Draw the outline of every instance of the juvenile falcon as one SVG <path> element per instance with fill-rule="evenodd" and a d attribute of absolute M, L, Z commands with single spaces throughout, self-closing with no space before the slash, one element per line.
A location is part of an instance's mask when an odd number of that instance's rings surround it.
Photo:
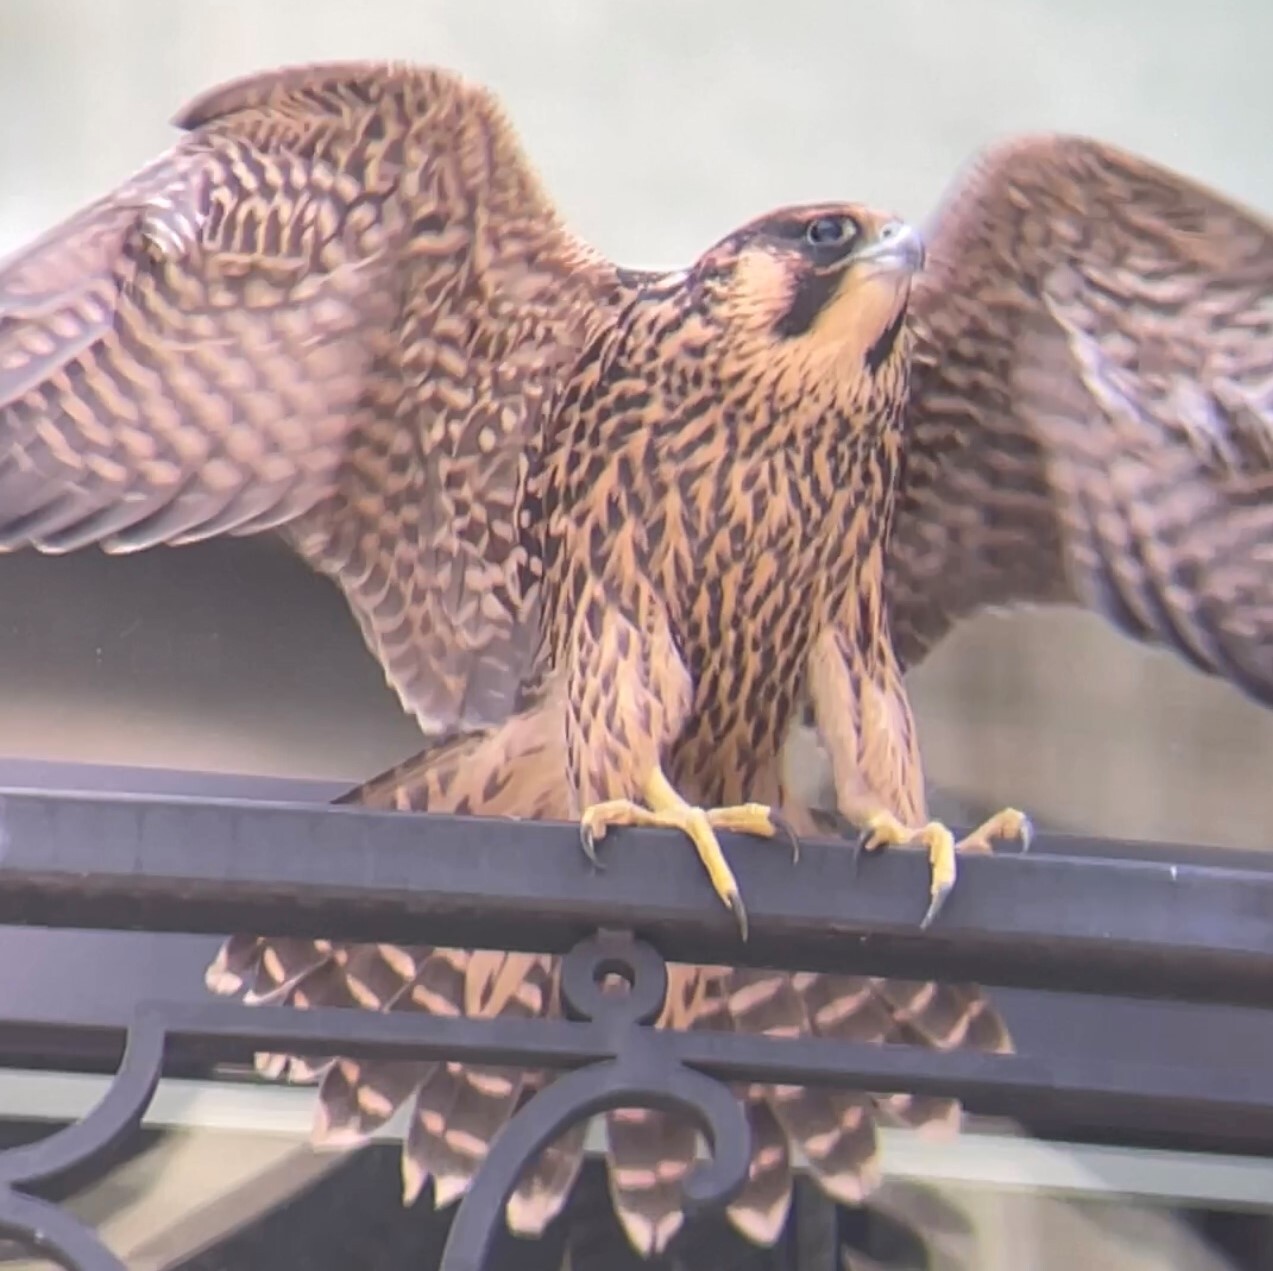
<path fill-rule="evenodd" d="M 489 95 L 445 73 L 397 66 L 302 67 L 231 84 L 193 103 L 178 121 L 189 135 L 141 175 L 0 267 L 0 544 L 61 551 L 96 542 L 113 551 L 275 528 L 343 589 L 392 682 L 428 731 L 456 727 L 460 735 L 352 797 L 371 803 L 530 815 L 581 813 L 595 830 L 620 819 L 674 818 L 694 833 L 725 897 L 738 902 L 703 815 L 680 801 L 779 800 L 781 791 L 695 767 L 695 736 L 757 727 L 763 767 L 795 656 L 756 686 L 761 716 L 742 716 L 726 670 L 697 664 L 663 592 L 594 580 L 607 604 L 545 607 L 546 596 L 572 597 L 568 542 L 617 541 L 615 569 L 641 561 L 642 529 L 558 484 L 560 526 L 518 527 L 519 469 L 530 472 L 527 508 L 550 508 L 562 438 L 588 417 L 588 376 L 648 429 L 644 373 L 616 389 L 638 348 L 622 339 L 690 283 L 615 269 L 563 229 Z M 953 620 L 987 603 L 1039 600 L 1089 603 L 1142 637 L 1165 640 L 1257 693 L 1268 690 L 1266 524 L 1270 234 L 1258 220 L 1155 166 L 1089 141 L 1043 137 L 991 151 L 960 185 L 931 233 L 932 283 L 921 280 L 868 377 L 826 348 L 867 349 L 857 287 L 798 303 L 801 252 L 726 239 L 716 257 L 726 268 L 709 313 L 752 341 L 721 341 L 726 398 L 769 383 L 779 420 L 824 359 L 811 401 L 831 407 L 868 380 L 893 385 L 864 413 L 897 411 L 909 324 L 918 352 L 885 588 L 866 544 L 885 546 L 889 484 L 901 456 L 896 423 L 851 464 L 866 498 L 841 563 L 827 556 L 814 601 L 855 573 L 860 627 L 887 662 L 887 692 L 820 642 L 803 679 L 833 755 L 861 751 L 859 768 L 840 759 L 836 781 L 846 812 L 892 839 L 923 818 L 917 753 L 886 632 L 889 608 L 903 659 L 913 663 Z M 488 954 L 234 939 L 213 978 L 293 1001 L 488 1013 L 554 1009 L 548 961 Z M 1003 1046 L 1007 1038 L 974 989 L 685 972 L 677 976 L 664 1021 Z M 324 1113 L 333 1132 L 370 1127 L 418 1090 L 406 1158 L 409 1191 L 431 1171 L 441 1200 L 462 1187 L 490 1134 L 537 1076 L 336 1062 L 323 1073 Z M 756 1239 L 772 1239 L 784 1213 L 792 1136 L 833 1194 L 852 1197 L 871 1182 L 869 1101 L 817 1092 L 750 1091 L 757 1169 L 731 1214 Z M 773 477 L 778 501 L 711 479 L 722 436 L 701 418 L 674 432 L 710 447 L 645 445 L 607 429 L 618 462 L 653 461 L 667 524 L 706 523 L 717 494 L 779 543 L 811 533 L 789 515 L 828 489 L 824 468 Z M 592 695 L 553 700 L 561 644 L 587 662 L 594 614 L 646 671 L 638 696 L 656 708 L 628 754 L 644 750 L 679 705 L 684 736 L 628 789 L 601 788 L 617 766 L 591 744 L 607 685 L 582 677 Z M 650 1112 L 609 1117 L 615 1200 L 638 1247 L 660 1248 L 679 1222 L 678 1182 L 694 1146 L 684 1127 Z M 579 1145 L 566 1142 L 545 1157 L 512 1206 L 520 1229 L 542 1227 L 568 1185 Z M 704 390 L 693 357 L 676 358 L 657 399 L 689 401 Z M 809 620 L 811 604 L 756 611 L 764 640 Z M 942 1121 L 950 1105 L 902 1098 L 877 1105 L 911 1120 Z M 763 342 L 764 318 L 803 310 L 810 324 Z M 867 808 L 862 777 L 890 784 L 897 806 Z M 671 351 L 702 316 L 690 310 L 679 329 L 645 328 Z M 776 818 L 756 808 L 715 817 L 768 832 Z M 675 585 L 687 566 L 670 544 L 659 580 Z M 718 611 L 702 601 L 681 618 L 710 632 Z M 635 802 L 588 814 L 578 795 Z M 651 635 L 668 655 L 653 693 Z M 818 689 L 847 678 L 850 696 L 833 704 Z M 935 826 L 929 842 L 948 863 L 949 839 Z M 733 563 L 735 546 L 721 542 L 710 564 Z M 693 693 L 675 697 L 678 660 Z"/>

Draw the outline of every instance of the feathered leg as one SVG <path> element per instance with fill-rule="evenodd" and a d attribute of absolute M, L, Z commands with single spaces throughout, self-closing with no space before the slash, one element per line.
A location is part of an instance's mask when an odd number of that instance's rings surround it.
<path fill-rule="evenodd" d="M 926 848 L 930 862 L 930 902 L 920 926 L 926 927 L 934 920 L 954 885 L 960 851 L 988 851 L 993 837 L 1017 837 L 1027 847 L 1033 830 L 1027 817 L 1016 809 L 1005 808 L 957 844 L 947 825 L 926 818 L 922 768 L 915 725 L 899 668 L 882 623 L 872 633 L 857 629 L 857 613 L 853 615 L 854 627 L 830 627 L 817 640 L 809 661 L 809 690 L 818 727 L 831 760 L 839 812 L 862 831 L 858 849 L 870 852 L 889 845 L 917 845 Z"/>
<path fill-rule="evenodd" d="M 637 623 L 599 597 L 583 607 L 584 616 L 568 654 L 565 680 L 568 769 L 580 806 L 581 839 L 586 853 L 595 860 L 595 845 L 613 825 L 678 828 L 691 839 L 716 893 L 735 916 L 745 939 L 748 921 L 738 884 L 717 839 L 716 830 L 725 829 L 771 838 L 783 833 L 797 850 L 794 832 L 778 811 L 763 803 L 705 809 L 691 804 L 676 790 L 663 771 L 663 758 L 679 735 L 691 708 L 694 687 L 661 610 Z"/>

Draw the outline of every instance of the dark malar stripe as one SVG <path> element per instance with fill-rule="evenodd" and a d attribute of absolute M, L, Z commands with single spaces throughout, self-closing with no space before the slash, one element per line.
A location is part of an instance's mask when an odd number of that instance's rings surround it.
<path fill-rule="evenodd" d="M 868 369 L 873 373 L 879 369 L 891 354 L 902 329 L 906 315 L 904 307 L 899 312 L 891 324 L 867 352 L 865 362 Z"/>
<path fill-rule="evenodd" d="M 811 329 L 818 316 L 839 290 L 843 277 L 843 269 L 836 269 L 826 272 L 810 272 L 801 277 L 788 310 L 775 326 L 776 334 L 783 338 L 796 338 L 805 334 Z"/>

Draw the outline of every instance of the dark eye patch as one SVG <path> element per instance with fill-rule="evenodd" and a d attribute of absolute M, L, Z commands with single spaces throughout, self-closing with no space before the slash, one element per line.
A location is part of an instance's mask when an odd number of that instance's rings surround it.
<path fill-rule="evenodd" d="M 800 244 L 806 242 L 806 234 L 809 224 L 808 215 L 794 216 L 777 218 L 766 224 L 765 231 L 767 236 L 780 242 L 792 244 Z"/>

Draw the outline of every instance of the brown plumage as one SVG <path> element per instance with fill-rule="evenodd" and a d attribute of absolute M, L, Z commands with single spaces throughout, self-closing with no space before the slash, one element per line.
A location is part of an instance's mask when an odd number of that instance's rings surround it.
<path fill-rule="evenodd" d="M 924 818 L 918 752 L 887 622 L 905 664 L 916 662 L 953 621 L 983 605 L 1052 600 L 1093 605 L 1139 637 L 1164 640 L 1259 695 L 1269 691 L 1265 538 L 1273 254 L 1266 226 L 1185 180 L 1095 142 L 1040 137 L 985 155 L 940 214 L 904 321 L 905 287 L 820 261 L 792 232 L 797 212 L 763 219 L 720 244 L 683 277 L 622 272 L 565 231 L 490 97 L 446 72 L 372 65 L 290 69 L 214 90 L 181 114 L 188 135 L 135 179 L 0 267 L 0 546 L 122 550 L 274 528 L 341 586 L 392 683 L 426 729 L 457 733 L 349 798 L 371 805 L 533 816 L 585 815 L 589 800 L 632 799 L 589 825 L 651 817 L 687 826 L 733 899 L 705 826 L 672 792 L 710 803 L 764 800 L 732 821 L 771 833 L 773 802 L 802 830 L 809 812 L 783 796 L 776 763 L 798 693 L 831 753 L 841 811 L 887 840 Z M 209 974 L 216 987 L 307 1005 L 537 1014 L 557 1008 L 550 959 L 235 937 Z M 662 1022 L 1004 1048 L 1007 1035 L 976 989 L 679 968 Z M 322 1119 L 332 1137 L 355 1137 L 413 1101 L 404 1165 L 409 1194 L 431 1173 L 442 1201 L 463 1188 L 493 1131 L 543 1075 L 338 1061 L 315 1068 L 276 1058 L 267 1067 L 322 1081 Z M 857 1196 L 873 1179 L 874 1113 L 940 1126 L 956 1118 L 948 1102 L 781 1090 L 745 1090 L 758 1148 L 753 1181 L 730 1213 L 757 1240 L 773 1239 L 787 1206 L 790 1138 L 834 1195 Z M 683 1126 L 650 1111 L 609 1117 L 612 1188 L 634 1243 L 659 1248 L 679 1223 L 678 1183 L 693 1148 Z M 515 1227 L 536 1231 L 558 1207 L 578 1163 L 578 1133 L 546 1154 L 509 1209 Z M 879 216 L 834 207 L 820 215 L 857 217 L 866 243 L 883 228 Z M 902 432 L 906 349 L 913 337 L 917 362 Z M 905 459 L 891 542 L 889 501 Z M 815 276 L 832 285 L 800 303 Z"/>
<path fill-rule="evenodd" d="M 988 606 L 1067 603 L 1092 609 L 1136 639 L 1167 646 L 1204 671 L 1221 675 L 1261 702 L 1273 704 L 1273 571 L 1266 546 L 1273 538 L 1273 230 L 1265 219 L 1176 174 L 1113 147 L 1080 138 L 1041 136 L 1006 141 L 976 158 L 947 194 L 928 233 L 929 265 L 915 288 L 910 309 L 916 347 L 908 421 L 907 470 L 887 563 L 894 641 L 904 665 L 915 665 L 958 620 Z"/>

